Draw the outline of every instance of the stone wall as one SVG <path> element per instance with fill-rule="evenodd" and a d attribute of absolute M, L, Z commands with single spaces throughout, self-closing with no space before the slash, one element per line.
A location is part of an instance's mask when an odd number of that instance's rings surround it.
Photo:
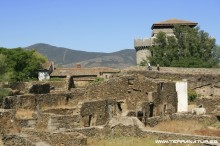
<path fill-rule="evenodd" d="M 43 109 L 57 106 L 68 105 L 70 98 L 71 98 L 69 93 L 61 93 L 57 94 L 53 93 L 55 94 L 28 94 L 24 95 L 12 96 L 4 97 L 3 99 L 3 103 L 2 107 L 6 109 L 20 109 L 39 110 Z"/>
<path fill-rule="evenodd" d="M 170 69 L 167 68 L 161 68 L 161 70 L 159 71 L 147 71 L 145 66 L 145 68 L 141 68 L 136 70 L 129 70 L 129 69 L 125 71 L 127 75 L 128 74 L 140 74 L 146 77 L 156 79 L 166 79 L 170 80 L 177 81 L 184 79 L 186 79 L 188 82 L 188 88 L 193 89 L 197 87 L 203 86 L 211 83 L 215 83 L 220 81 L 220 71 L 217 70 L 215 74 L 215 70 L 212 70 L 205 72 L 201 70 L 201 72 L 200 74 L 200 70 L 194 69 L 189 69 L 191 70 L 185 69 L 180 68 L 178 72 L 178 68 L 173 69 L 173 72 L 171 67 Z"/>
<path fill-rule="evenodd" d="M 30 89 L 29 88 L 29 93 L 36 94 L 45 94 L 50 93 L 50 84 L 46 83 L 42 84 L 36 84 L 32 85 Z"/>
<path fill-rule="evenodd" d="M 10 109 L 0 109 L 0 135 L 3 134 L 12 133 L 16 133 L 20 131 L 20 128 L 19 123 L 15 117 L 15 113 L 16 111 L 12 109 L 8 110 Z"/>
<path fill-rule="evenodd" d="M 87 127 L 92 126 L 103 125 L 107 123 L 115 114 L 116 116 L 116 104 L 117 104 L 115 100 L 108 99 L 108 100 L 90 101 L 79 103 L 78 105 L 80 109 L 80 115 L 82 118 L 82 126 Z"/>
<path fill-rule="evenodd" d="M 135 111 L 138 113 L 140 110 L 140 115 L 142 115 L 142 118 L 151 116 L 155 116 L 159 115 L 160 116 L 173 113 L 177 111 L 177 94 L 175 88 L 175 83 L 163 80 L 154 80 L 146 78 L 143 76 L 139 76 L 131 75 L 129 76 L 124 76 L 116 78 L 89 86 L 86 88 L 82 98 L 87 100 L 114 99 L 116 100 L 119 111 L 119 114 L 123 115 L 130 111 Z M 80 101 L 81 97 L 78 98 L 74 98 L 75 101 Z"/>
<path fill-rule="evenodd" d="M 4 135 L 2 139 L 4 146 L 36 146 L 34 143 L 29 140 L 27 136 L 18 134 L 14 134 L 14 135 L 12 134 L 8 134 L 10 135 Z"/>
<path fill-rule="evenodd" d="M 81 117 L 78 115 L 58 115 L 52 114 L 47 113 L 40 115 L 37 120 L 36 127 L 36 129 L 46 130 L 50 131 L 54 131 L 64 129 L 69 129 L 73 128 L 80 127 L 80 123 Z"/>
<path fill-rule="evenodd" d="M 66 81 L 64 80 L 62 81 L 47 81 L 46 83 L 50 84 L 50 86 L 55 88 L 56 89 L 66 89 L 67 88 L 66 85 Z"/>
<path fill-rule="evenodd" d="M 147 119 L 146 122 L 146 126 L 154 127 L 155 126 L 161 122 L 163 121 L 176 120 L 182 121 L 189 120 L 196 120 L 200 122 L 204 122 L 205 121 L 210 124 L 212 124 L 220 121 L 218 119 L 216 116 L 212 115 L 196 115 L 185 113 L 186 114 L 182 113 L 174 113 L 174 114 L 167 116 L 162 116 L 164 117 L 158 116 L 152 117 Z"/>
<path fill-rule="evenodd" d="M 148 58 L 146 58 L 151 56 L 151 54 L 148 48 L 144 48 L 142 49 L 138 49 L 136 53 L 136 62 L 138 65 L 144 60 L 148 60 Z"/>
<path fill-rule="evenodd" d="M 28 82 L 13 82 L 15 83 L 10 83 L 9 87 L 13 90 L 26 91 L 27 91 L 27 89 L 29 86 Z"/>
<path fill-rule="evenodd" d="M 22 134 L 6 135 L 3 136 L 2 140 L 5 146 L 47 146 L 64 146 L 62 145 L 69 146 L 77 146 L 82 145 L 82 146 L 87 144 L 87 138 L 83 135 L 79 133 L 73 132 L 55 132 L 39 131 L 27 130 L 29 129 L 25 130 L 24 130 Z"/>
<path fill-rule="evenodd" d="M 206 114 L 216 114 L 220 115 L 220 111 L 218 111 L 220 108 L 220 104 L 219 106 L 220 100 L 220 98 L 197 98 L 196 101 L 196 105 L 203 105 L 203 106 L 206 110 Z"/>
<path fill-rule="evenodd" d="M 95 127 L 87 128 L 73 129 L 69 131 L 73 131 L 82 133 L 88 137 L 114 137 L 127 136 L 144 137 L 156 139 L 160 139 L 165 140 L 163 139 L 175 140 L 179 139 L 184 140 L 216 140 L 220 141 L 220 138 L 218 137 L 207 136 L 197 135 L 186 134 L 167 132 L 157 131 L 147 130 L 143 128 L 145 126 L 141 125 L 141 124 L 137 118 L 133 117 L 123 117 L 115 120 L 119 122 L 113 122 L 113 124 L 110 120 L 109 124 L 101 128 Z M 114 119 L 115 118 L 111 119 L 114 120 Z"/>
<path fill-rule="evenodd" d="M 217 82 L 213 83 L 211 83 L 206 85 L 195 88 L 196 93 L 201 97 L 206 98 L 213 98 L 218 97 L 216 98 L 220 97 L 220 82 L 215 83 Z"/>
<path fill-rule="evenodd" d="M 68 88 L 66 87 L 67 85 L 65 78 L 63 81 L 44 81 L 40 82 L 40 81 L 35 82 L 37 81 L 27 82 L 18 82 L 10 83 L 9 87 L 13 90 L 17 90 L 22 92 L 23 93 L 29 93 L 29 90 L 32 88 L 36 88 L 36 86 L 49 84 L 49 87 L 51 87 L 55 89 L 61 89 L 65 90 Z M 45 90 L 47 89 L 47 92 L 41 92 L 44 93 L 49 93 L 49 89 L 47 86 Z M 43 89 L 39 89 L 42 87 L 37 87 L 38 90 L 42 90 Z M 31 91 L 30 93 L 32 93 Z"/>
<path fill-rule="evenodd" d="M 72 110 L 72 113 L 63 115 L 59 114 L 58 109 L 50 109 L 48 110 L 43 111 L 44 113 L 39 114 L 37 119 L 36 126 L 37 129 L 46 129 L 51 131 L 63 129 L 68 129 L 80 127 L 86 127 L 102 125 L 106 124 L 112 117 L 116 115 L 116 101 L 114 100 L 101 100 L 97 101 L 88 101 L 80 102 L 77 107 L 77 109 Z M 63 110 L 61 109 L 59 109 L 59 110 Z"/>

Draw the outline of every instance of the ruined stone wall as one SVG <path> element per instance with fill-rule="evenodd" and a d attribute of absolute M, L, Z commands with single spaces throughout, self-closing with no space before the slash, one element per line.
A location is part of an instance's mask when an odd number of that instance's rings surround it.
<path fill-rule="evenodd" d="M 44 131 L 40 132 L 36 131 L 28 131 L 28 130 L 24 132 L 34 137 L 38 137 L 39 138 L 43 141 L 45 141 L 46 144 L 50 144 L 52 146 L 60 145 L 71 146 L 77 146 L 82 145 L 82 146 L 87 144 L 87 138 L 83 135 L 79 133 L 73 132 L 48 132 Z"/>
<path fill-rule="evenodd" d="M 213 114 L 218 113 L 220 116 L 220 107 L 219 102 L 220 104 L 220 98 L 197 98 L 196 101 L 196 105 L 203 105 L 203 106 L 206 110 L 206 114 L 215 113 Z"/>
<path fill-rule="evenodd" d="M 19 135 L 20 134 L 16 134 L 12 135 L 14 134 L 10 134 L 8 135 L 4 135 L 2 139 L 4 146 L 37 146 L 32 142 L 25 136 Z"/>
<path fill-rule="evenodd" d="M 63 81 L 46 81 L 46 83 L 50 84 L 50 86 L 55 88 L 56 89 L 66 89 L 67 88 L 66 85 L 66 81 L 65 80 Z"/>
<path fill-rule="evenodd" d="M 125 100 L 128 108 L 130 109 L 128 110 L 135 110 L 137 102 L 138 101 L 144 100 L 146 101 L 148 100 L 147 96 L 147 92 L 148 92 L 154 89 L 156 90 L 156 84 L 148 82 L 148 84 L 146 84 L 144 82 L 144 77 L 143 80 L 140 80 L 136 77 L 130 76 L 126 76 L 128 77 L 123 77 L 111 79 L 111 80 L 100 83 L 94 84 L 87 87 L 86 90 L 85 94 L 83 96 L 84 99 L 108 99 Z M 146 86 L 143 86 L 144 83 Z"/>
<path fill-rule="evenodd" d="M 156 115 L 160 115 L 165 113 L 166 112 L 176 112 L 177 105 L 176 101 L 177 102 L 175 87 L 175 83 L 171 82 L 159 81 L 154 81 L 150 79 L 148 79 L 143 76 L 136 76 L 133 75 L 129 76 L 124 76 L 100 83 L 88 86 L 84 95 L 83 94 L 83 99 L 114 99 L 118 102 L 124 103 L 127 106 L 124 110 L 122 106 L 122 113 L 127 110 L 132 111 L 136 111 L 143 102 L 153 102 L 154 104 L 154 109 L 155 107 L 154 114 Z M 164 109 L 164 105 L 166 105 L 165 111 L 162 109 Z"/>
<path fill-rule="evenodd" d="M 189 89 L 193 89 L 197 87 L 203 86 L 211 83 L 215 83 L 220 81 L 220 74 L 218 70 L 216 74 L 215 71 L 216 70 L 204 72 L 201 69 L 201 74 L 197 69 L 193 70 L 194 69 L 189 70 L 185 69 L 187 71 L 184 71 L 181 67 L 178 72 L 178 68 L 174 68 L 176 69 L 173 71 L 171 69 L 167 71 L 165 71 L 164 72 L 162 67 L 161 71 L 147 71 L 146 69 L 142 68 L 139 70 L 130 70 L 126 71 L 126 74 L 140 74 L 146 77 L 156 79 L 166 79 L 170 80 L 177 81 L 184 79 L 186 79 L 188 82 L 188 87 Z M 166 68 L 164 68 L 166 70 L 168 69 Z"/>
<path fill-rule="evenodd" d="M 80 123 L 81 117 L 78 115 L 59 115 L 47 113 L 44 113 L 39 116 L 36 123 L 36 129 L 45 130 L 54 131 L 64 129 L 69 129 L 73 128 L 80 127 Z"/>
<path fill-rule="evenodd" d="M 29 86 L 28 82 L 12 82 L 14 83 L 10 83 L 9 87 L 13 90 L 26 91 L 27 91 L 27 89 Z"/>
<path fill-rule="evenodd" d="M 78 145 L 83 146 L 87 144 L 87 138 L 83 135 L 79 133 L 73 132 L 57 132 L 39 131 L 27 130 L 29 129 L 25 130 L 24 130 L 22 134 L 16 134 L 12 135 L 12 134 L 3 136 L 2 140 L 5 146 L 13 146 L 11 145 L 20 146 L 80 146 Z"/>
<path fill-rule="evenodd" d="M 53 107 L 65 105 L 68 105 L 70 98 L 71 98 L 69 94 L 67 93 L 61 93 L 57 94 L 28 94 L 24 95 L 12 96 L 4 97 L 3 99 L 3 103 L 2 108 L 9 109 L 25 109 L 34 110 L 39 109 L 39 110 Z"/>
<path fill-rule="evenodd" d="M 208 98 L 213 98 L 218 97 L 216 98 L 220 97 L 220 90 L 219 81 L 218 84 L 210 84 L 205 86 L 199 87 L 195 89 L 196 93 L 201 97 Z"/>
<path fill-rule="evenodd" d="M 174 114 L 167 116 L 157 116 L 149 118 L 146 121 L 146 126 L 154 127 L 155 126 L 161 122 L 164 121 L 176 120 L 183 121 L 195 120 L 201 122 L 206 122 L 210 124 L 212 124 L 218 122 L 219 122 L 218 117 L 217 117 L 213 115 L 196 115 L 187 113 L 183 114 L 184 113 L 178 114 L 180 113 L 174 113 Z"/>
<path fill-rule="evenodd" d="M 88 81 L 83 80 L 83 81 L 78 80 L 74 80 L 74 87 L 76 88 L 85 87 L 90 84 L 91 81 L 90 80 Z"/>
<path fill-rule="evenodd" d="M 77 105 L 79 101 L 84 99 L 83 96 L 85 94 L 86 90 L 83 88 L 72 88 L 71 91 L 70 95 L 72 100 L 69 100 L 69 104 L 72 105 Z"/>
<path fill-rule="evenodd" d="M 79 102 L 80 108 L 80 115 L 82 118 L 83 125 L 81 126 L 86 126 L 86 127 L 90 126 L 103 125 L 107 123 L 116 113 L 116 101 L 114 100 L 110 100 L 110 99 L 108 100 L 90 101 L 81 103 L 81 105 Z"/>
<path fill-rule="evenodd" d="M 161 116 L 171 114 L 177 112 L 177 103 L 178 103 L 177 99 L 177 95 L 176 91 L 175 84 L 171 82 L 159 82 L 157 88 L 157 93 L 156 91 L 153 95 L 154 106 L 156 107 L 155 109 L 154 116 Z"/>
<path fill-rule="evenodd" d="M 12 133 L 16 133 L 20 131 L 20 128 L 19 123 L 16 118 L 15 116 L 15 112 L 17 111 L 10 109 L 11 110 L 7 109 L 0 109 L 0 135 L 3 134 Z"/>
<path fill-rule="evenodd" d="M 126 120 L 117 123 L 114 125 L 107 125 L 100 129 L 101 128 L 90 127 L 92 128 L 87 128 L 73 129 L 69 131 L 71 131 L 83 133 L 85 136 L 92 137 L 112 137 L 127 136 L 144 137 L 156 139 L 166 139 L 174 140 L 178 139 L 185 140 L 216 140 L 220 141 L 220 138 L 218 137 L 206 136 L 197 135 L 185 134 L 168 132 L 156 131 L 147 130 L 145 129 L 139 124 L 138 123 L 137 119 L 133 118 L 132 119 L 128 117 L 122 117 Z"/>
<path fill-rule="evenodd" d="M 37 84 L 32 85 L 30 89 L 29 88 L 29 93 L 36 94 L 45 94 L 50 93 L 50 84 L 46 83 L 40 84 L 39 83 Z"/>
<path fill-rule="evenodd" d="M 47 85 L 48 83 L 49 87 L 53 87 L 55 89 L 62 89 L 66 90 L 67 89 L 66 85 L 67 86 L 66 80 L 62 80 L 64 81 L 45 81 L 39 82 L 41 81 L 24 82 L 18 82 L 10 83 L 9 87 L 13 90 L 17 90 L 22 92 L 23 93 L 29 93 L 29 91 L 31 88 L 35 88 L 35 86 L 43 85 Z M 42 87 L 37 87 L 38 90 L 40 90 L 44 91 L 40 93 L 49 93 L 49 91 L 47 90 L 50 90 L 46 87 L 45 91 L 41 89 L 40 88 Z M 31 91 L 30 93 L 32 93 Z"/>

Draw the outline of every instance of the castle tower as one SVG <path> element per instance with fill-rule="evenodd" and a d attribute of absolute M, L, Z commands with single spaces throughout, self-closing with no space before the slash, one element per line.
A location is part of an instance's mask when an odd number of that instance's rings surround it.
<path fill-rule="evenodd" d="M 169 19 L 169 20 L 158 22 L 153 24 L 151 28 L 152 30 L 151 38 L 147 39 L 134 39 L 134 47 L 136 51 L 136 61 L 138 66 L 143 60 L 145 60 L 149 61 L 148 58 L 149 57 L 151 56 L 151 51 L 150 53 L 149 47 L 153 45 L 154 44 L 153 41 L 156 37 L 159 32 L 163 32 L 166 33 L 167 36 L 174 36 L 174 34 L 173 29 L 175 25 L 187 26 L 191 27 L 195 27 L 198 23 L 184 20 L 174 19 Z"/>
<path fill-rule="evenodd" d="M 151 45 L 151 39 L 134 39 L 134 47 L 136 51 L 136 61 L 138 66 L 143 60 L 145 60 L 149 61 L 148 58 L 149 57 L 151 56 L 151 52 L 150 52 L 149 48 Z"/>

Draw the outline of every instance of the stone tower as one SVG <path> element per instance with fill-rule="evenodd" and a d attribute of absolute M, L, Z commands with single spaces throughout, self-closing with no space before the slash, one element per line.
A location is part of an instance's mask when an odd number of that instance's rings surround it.
<path fill-rule="evenodd" d="M 136 51 L 136 61 L 138 66 L 143 60 L 145 60 L 149 61 L 148 58 L 149 57 L 151 56 L 151 52 L 150 52 L 149 48 L 151 45 L 151 39 L 134 39 L 134 47 Z"/>
<path fill-rule="evenodd" d="M 174 32 L 173 31 L 174 25 L 178 25 L 185 26 L 194 27 L 199 23 L 184 20 L 174 19 L 169 19 L 169 20 L 158 22 L 153 24 L 151 28 L 152 30 L 151 38 L 145 39 L 134 39 L 134 47 L 136 51 L 136 61 L 138 66 L 143 60 L 145 60 L 149 61 L 148 58 L 149 57 L 151 56 L 151 53 L 149 49 L 150 46 L 154 45 L 153 39 L 156 38 L 156 37 L 159 32 L 163 32 L 166 33 L 167 36 L 174 36 Z"/>

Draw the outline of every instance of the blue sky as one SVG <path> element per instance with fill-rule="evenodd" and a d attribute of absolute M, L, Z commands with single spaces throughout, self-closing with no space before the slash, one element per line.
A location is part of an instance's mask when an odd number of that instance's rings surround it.
<path fill-rule="evenodd" d="M 209 33 L 212 37 L 216 38 L 217 44 L 220 44 L 220 0 L 154 0 L 150 1 L 146 0 L 0 0 L 0 46 L 9 48 L 20 47 L 25 47 L 37 43 L 47 43 L 55 46 L 71 48 L 71 49 L 98 52 L 112 52 L 133 47 L 133 38 L 140 38 L 150 37 L 151 33 L 151 25 L 155 22 L 157 22 L 172 18 L 176 18 L 191 21 L 198 22 L 201 29 Z"/>

